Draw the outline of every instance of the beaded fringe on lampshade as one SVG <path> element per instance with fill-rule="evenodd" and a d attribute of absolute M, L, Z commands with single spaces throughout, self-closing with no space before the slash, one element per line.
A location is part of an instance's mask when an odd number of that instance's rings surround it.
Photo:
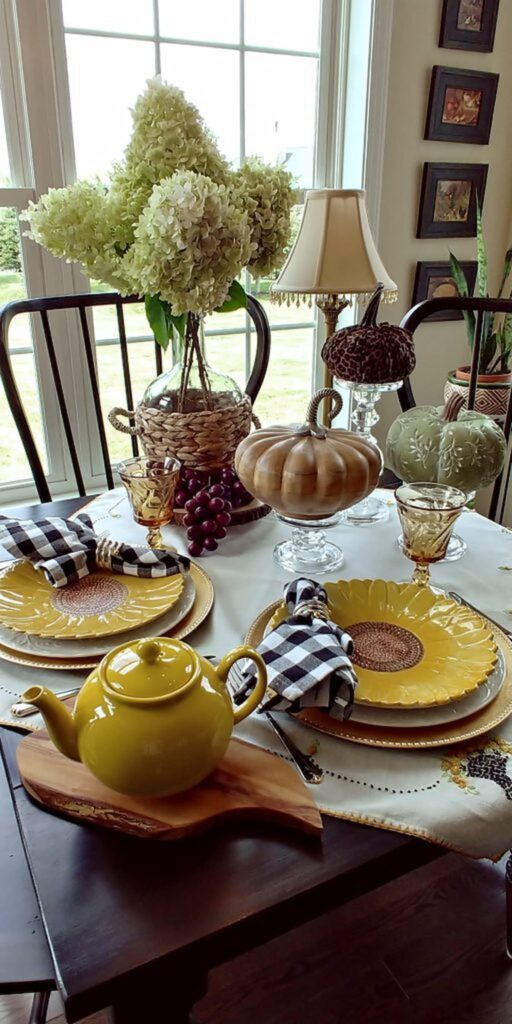
<path fill-rule="evenodd" d="M 269 294 L 270 301 L 274 304 L 290 306 L 294 304 L 298 307 L 302 304 L 307 304 L 308 308 L 312 308 L 313 300 L 317 303 L 327 302 L 334 297 L 339 300 L 346 303 L 347 306 L 351 306 L 356 302 L 360 302 L 366 304 L 372 296 L 373 292 L 353 294 L 346 295 L 342 293 L 323 294 L 286 292 L 275 291 L 271 288 Z M 398 295 L 398 291 L 387 291 L 382 294 L 381 301 L 388 304 L 397 301 Z"/>

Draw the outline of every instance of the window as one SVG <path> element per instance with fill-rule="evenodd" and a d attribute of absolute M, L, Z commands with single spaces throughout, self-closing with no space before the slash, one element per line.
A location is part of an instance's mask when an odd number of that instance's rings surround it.
<path fill-rule="evenodd" d="M 27 183 L 24 177 L 19 139 L 24 126 L 13 122 L 12 113 L 9 124 L 4 108 L 3 95 L 0 89 L 0 305 L 27 296 L 28 280 L 26 261 L 26 246 L 20 231 L 19 214 L 35 194 L 32 189 L 24 187 Z M 47 435 L 41 400 L 39 361 L 36 357 L 30 325 L 26 316 L 19 317 L 10 336 L 10 355 L 15 373 L 20 383 L 20 394 L 26 410 L 29 414 L 45 470 L 50 471 L 47 455 Z M 0 492 L 14 482 L 19 493 L 23 493 L 25 479 L 32 492 L 32 484 L 27 461 L 4 394 L 0 390 Z M 6 46 L 5 37 L 0 45 L 0 84 L 5 87 Z M 32 281 L 37 281 L 37 267 L 32 266 Z M 12 94 L 18 83 L 11 80 L 8 85 Z M 0 41 L 4 13 L 0 9 Z"/>
<path fill-rule="evenodd" d="M 7 28 L 3 42 L 0 30 L 0 94 L 5 104 L 7 130 L 0 116 L 0 209 L 23 210 L 29 198 L 79 177 L 104 176 L 112 162 L 121 156 L 131 131 L 130 109 L 148 77 L 158 74 L 183 89 L 187 99 L 195 104 L 218 140 L 220 149 L 234 165 L 253 153 L 268 161 L 284 161 L 302 189 L 325 184 L 348 184 L 343 171 L 349 147 L 341 145 L 347 67 L 346 40 L 352 40 L 364 6 L 367 16 L 353 59 L 359 119 L 366 93 L 372 0 L 307 0 L 297 17 L 297 0 L 192 0 L 180 5 L 163 0 L 50 0 L 36 9 L 24 0 L 0 0 L 0 29 L 4 18 Z M 317 348 L 322 339 L 314 309 L 306 305 L 273 306 L 268 299 L 270 281 L 246 282 L 266 308 L 272 327 L 272 360 L 255 410 L 263 421 L 301 421 L 312 384 L 319 382 Z M 253 340 L 250 322 L 243 311 L 206 318 L 207 356 L 212 365 L 244 383 L 251 363 Z M 35 359 L 34 389 L 24 397 L 34 416 L 41 415 L 41 449 L 46 432 L 50 478 L 64 491 L 69 486 L 62 444 L 52 442 L 60 432 L 36 339 L 34 353 L 27 324 L 15 357 Z M 21 247 L 28 295 L 87 289 L 88 285 L 78 269 L 65 266 L 22 238 Z M 105 411 L 124 402 L 120 380 L 115 313 L 95 311 L 94 326 Z M 143 312 L 129 309 L 127 323 L 141 391 L 154 374 L 152 348 Z M 13 205 L 10 171 L 6 159 L 16 151 L 22 107 L 27 129 L 14 162 L 25 171 L 16 181 L 21 190 Z M 81 440 L 90 448 L 88 486 L 101 486 L 101 471 L 84 413 Z M 70 344 L 64 375 L 79 404 L 80 372 Z M 113 457 L 128 454 L 126 437 L 111 431 Z M 20 45 L 25 80 L 16 82 L 11 53 Z M 9 297 L 5 272 L 0 270 L 0 304 Z M 11 471 L 0 451 L 0 489 Z M 24 286 L 22 272 L 16 271 L 15 283 L 19 292 Z M 361 131 L 353 135 L 361 151 Z"/>

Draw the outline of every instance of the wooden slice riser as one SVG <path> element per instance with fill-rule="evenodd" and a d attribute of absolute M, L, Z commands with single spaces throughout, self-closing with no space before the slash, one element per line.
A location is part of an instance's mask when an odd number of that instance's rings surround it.
<path fill-rule="evenodd" d="M 47 809 L 75 819 L 141 837 L 167 840 L 180 838 L 202 832 L 228 819 L 260 820 L 294 828 L 310 834 L 320 834 L 322 829 L 321 817 L 309 792 L 290 765 L 265 751 L 239 740 L 231 740 L 228 750 L 218 769 L 198 786 L 182 794 L 164 799 L 135 798 L 114 792 L 96 779 L 83 764 L 67 759 L 55 749 L 45 730 L 26 736 L 17 749 L 17 760 L 23 784 L 32 797 Z"/>

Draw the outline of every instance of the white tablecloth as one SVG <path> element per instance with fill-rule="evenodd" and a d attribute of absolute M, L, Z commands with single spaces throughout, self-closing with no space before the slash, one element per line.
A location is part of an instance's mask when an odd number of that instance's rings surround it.
<path fill-rule="evenodd" d="M 315 758 L 326 772 L 325 781 L 311 790 L 321 810 L 329 814 L 414 834 L 476 857 L 496 857 L 512 846 L 512 719 L 507 720 L 493 737 L 483 737 L 478 749 L 486 756 L 491 778 L 472 777 L 468 750 L 429 749 L 415 752 L 369 748 L 319 734 L 286 717 L 285 725 L 304 749 L 316 746 Z M 216 553 L 199 560 L 214 582 L 216 600 L 210 617 L 189 639 L 199 652 L 220 656 L 242 641 L 251 622 L 264 607 L 280 597 L 284 584 L 293 578 L 272 560 L 273 545 L 288 535 L 287 527 L 271 516 L 254 523 L 232 528 Z M 456 529 L 468 543 L 468 551 L 460 561 L 433 566 L 432 581 L 443 588 L 456 590 L 506 627 L 512 627 L 512 531 L 494 524 L 474 512 L 463 512 Z M 380 493 L 390 505 L 390 520 L 371 527 L 354 527 L 342 524 L 328 534 L 345 552 L 344 566 L 320 579 L 361 578 L 411 579 L 412 565 L 397 548 L 398 520 L 390 492 Z M 114 538 L 143 544 L 146 532 L 132 521 L 124 491 L 118 490 L 101 495 L 86 507 L 99 533 L 106 531 Z M 19 693 L 34 680 L 34 671 L 0 662 L 1 716 L 8 717 L 7 709 L 14 693 Z M 278 739 L 262 717 L 254 716 L 237 728 L 237 734 L 282 756 L 283 752 Z M 77 674 L 39 670 L 38 679 L 58 690 L 74 684 Z M 185 552 L 183 530 L 166 526 L 164 533 L 166 540 Z"/>

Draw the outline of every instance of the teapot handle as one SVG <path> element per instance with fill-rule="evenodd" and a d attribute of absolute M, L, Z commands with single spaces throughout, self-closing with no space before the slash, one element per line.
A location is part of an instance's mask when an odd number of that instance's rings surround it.
<path fill-rule="evenodd" d="M 234 724 L 237 724 L 254 711 L 265 695 L 267 683 L 267 673 L 265 664 L 260 654 L 249 646 L 243 645 L 234 649 L 223 657 L 216 668 L 217 675 L 225 684 L 230 669 L 237 660 L 244 659 L 251 659 L 257 665 L 258 677 L 254 689 L 241 705 L 233 709 Z"/>

